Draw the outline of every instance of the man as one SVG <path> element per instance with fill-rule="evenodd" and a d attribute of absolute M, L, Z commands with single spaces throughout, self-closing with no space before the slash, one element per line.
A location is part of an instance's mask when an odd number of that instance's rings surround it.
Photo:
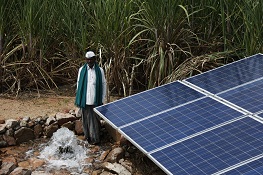
<path fill-rule="evenodd" d="M 98 144 L 100 141 L 100 129 L 101 125 L 99 117 L 93 110 L 93 108 L 103 104 L 106 94 L 106 82 L 104 72 L 102 68 L 96 63 L 96 57 L 93 51 L 88 51 L 85 55 L 86 63 L 80 68 L 78 72 L 77 85 L 77 92 L 76 96 L 75 105 L 81 108 L 82 114 L 82 119 L 83 129 L 85 137 L 90 144 Z"/>

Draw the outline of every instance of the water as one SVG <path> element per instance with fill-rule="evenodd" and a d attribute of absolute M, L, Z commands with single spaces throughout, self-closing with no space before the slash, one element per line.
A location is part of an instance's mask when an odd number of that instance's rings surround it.
<path fill-rule="evenodd" d="M 85 162 L 85 159 L 89 157 L 87 156 L 88 148 L 86 148 L 86 147 L 84 142 L 77 139 L 74 133 L 67 128 L 63 127 L 59 129 L 53 134 L 53 135 L 51 139 L 40 153 L 39 158 L 46 160 L 46 168 L 48 169 L 52 169 L 52 170 L 56 169 L 58 170 L 65 169 L 71 172 L 77 172 L 74 174 L 80 174 L 86 166 L 91 166 L 91 164 Z"/>

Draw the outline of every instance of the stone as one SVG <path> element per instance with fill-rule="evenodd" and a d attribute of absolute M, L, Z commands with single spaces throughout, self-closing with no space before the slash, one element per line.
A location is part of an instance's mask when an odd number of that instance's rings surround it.
<path fill-rule="evenodd" d="M 20 121 L 20 126 L 23 127 L 27 127 L 28 125 L 27 121 L 23 120 Z"/>
<path fill-rule="evenodd" d="M 6 141 L 2 140 L 0 142 L 0 148 L 3 148 L 8 146 L 8 143 Z"/>
<path fill-rule="evenodd" d="M 105 150 L 107 151 L 103 151 L 101 154 L 99 159 L 100 161 L 104 161 L 108 154 L 109 154 L 110 150 Z"/>
<path fill-rule="evenodd" d="M 30 160 L 30 164 L 33 170 L 38 169 L 36 168 L 40 167 L 45 164 L 45 161 L 44 160 L 35 158 L 31 158 Z"/>
<path fill-rule="evenodd" d="M 14 163 L 10 162 L 3 162 L 2 165 L 2 169 L 1 167 L 0 174 L 3 175 L 9 175 L 16 167 L 16 165 Z"/>
<path fill-rule="evenodd" d="M 45 132 L 44 135 L 46 135 L 48 137 L 52 137 L 53 133 L 57 131 L 59 128 L 57 123 L 56 122 L 52 124 L 53 125 L 48 126 L 45 128 Z"/>
<path fill-rule="evenodd" d="M 106 161 L 112 163 L 119 162 L 119 161 L 122 157 L 123 159 L 124 151 L 121 147 L 116 147 L 118 148 L 115 148 L 112 150 L 110 152 L 107 156 L 105 160 Z"/>
<path fill-rule="evenodd" d="M 6 129 L 6 124 L 0 124 L 0 134 L 4 134 L 6 132 L 7 128 Z"/>
<path fill-rule="evenodd" d="M 130 173 L 125 167 L 124 168 L 121 164 L 115 163 L 104 162 L 103 164 L 102 162 L 102 167 L 110 171 L 112 171 L 118 174 L 125 175 L 131 175 L 131 171 Z"/>
<path fill-rule="evenodd" d="M 81 118 L 82 114 L 82 112 L 81 108 L 77 108 L 76 107 L 75 112 L 77 118 Z"/>
<path fill-rule="evenodd" d="M 31 168 L 30 165 L 29 161 L 22 161 L 18 163 L 18 166 L 24 168 L 24 169 L 28 169 Z"/>
<path fill-rule="evenodd" d="M 9 156 L 2 159 L 4 160 L 1 161 L 5 162 L 12 163 L 17 166 L 17 161 L 15 157 L 13 156 Z"/>
<path fill-rule="evenodd" d="M 34 134 L 36 138 L 41 138 L 39 137 L 43 135 L 43 129 L 41 125 L 39 124 L 38 124 L 34 126 Z"/>
<path fill-rule="evenodd" d="M 107 171 L 103 171 L 100 175 L 116 175 L 112 173 Z M 92 175 L 93 175 L 93 174 L 92 173 Z"/>
<path fill-rule="evenodd" d="M 75 131 L 77 135 L 79 135 L 83 134 L 83 130 L 82 121 L 80 120 L 76 120 L 75 123 Z"/>
<path fill-rule="evenodd" d="M 15 136 L 16 142 L 18 144 L 29 141 L 30 140 L 34 140 L 35 138 L 34 131 L 32 129 L 24 127 L 20 128 L 19 130 L 15 131 L 14 138 Z"/>
<path fill-rule="evenodd" d="M 6 128 L 8 129 L 17 127 L 19 124 L 20 123 L 16 120 L 12 119 L 8 119 L 7 121 L 6 119 Z"/>
<path fill-rule="evenodd" d="M 65 123 L 69 122 L 70 121 L 75 121 L 76 119 L 76 117 L 75 116 L 68 113 L 64 113 L 58 112 L 60 113 L 57 113 L 55 117 L 59 126 L 61 126 Z"/>
<path fill-rule="evenodd" d="M 5 120 L 1 119 L 0 120 L 0 124 L 4 124 L 5 122 Z"/>
<path fill-rule="evenodd" d="M 7 130 L 5 134 L 6 135 L 10 136 L 14 136 L 14 130 L 11 128 Z"/>
<path fill-rule="evenodd" d="M 18 167 L 14 169 L 10 174 L 11 175 L 31 175 L 32 171 L 27 169 L 25 169 L 21 167 Z"/>
<path fill-rule="evenodd" d="M 29 125 L 27 126 L 31 128 L 35 126 L 35 122 L 31 120 L 27 123 Z"/>
<path fill-rule="evenodd" d="M 24 117 L 23 117 L 22 121 L 29 122 L 31 120 L 30 117 L 26 116 Z"/>
<path fill-rule="evenodd" d="M 49 126 L 50 125 L 54 123 L 55 121 L 56 123 L 56 121 L 55 117 L 51 116 L 47 118 L 45 125 Z"/>
<path fill-rule="evenodd" d="M 63 124 L 61 127 L 65 127 L 72 131 L 74 127 L 74 123 L 70 121 L 68 122 Z"/>
<path fill-rule="evenodd" d="M 133 166 L 132 162 L 128 160 L 120 159 L 119 163 L 126 168 L 129 172 L 133 173 L 132 170 L 132 166 Z"/>
<path fill-rule="evenodd" d="M 33 175 L 55 175 L 52 173 L 48 173 L 44 171 L 34 171 L 30 174 Z"/>
<path fill-rule="evenodd" d="M 3 137 L 3 139 L 7 142 L 8 146 L 12 146 L 16 145 L 16 141 L 14 137 L 12 136 L 10 136 L 6 134 L 4 134 Z"/>

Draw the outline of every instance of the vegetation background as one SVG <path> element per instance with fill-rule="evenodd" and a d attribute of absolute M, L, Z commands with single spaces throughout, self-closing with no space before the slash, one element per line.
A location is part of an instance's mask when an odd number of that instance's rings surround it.
<path fill-rule="evenodd" d="M 261 0 L 142 0 L 40 0 L 0 0 L 0 93 L 10 93 L 16 95 L 23 91 L 37 91 L 55 88 L 59 89 L 63 85 L 70 85 L 75 88 L 78 68 L 83 64 L 85 51 L 92 50 L 98 54 L 99 58 L 98 62 L 104 68 L 108 84 L 108 98 L 113 95 L 128 96 L 139 91 L 149 89 L 173 81 L 183 79 L 196 74 L 263 51 L 263 34 L 262 30 L 263 18 L 263 5 Z"/>

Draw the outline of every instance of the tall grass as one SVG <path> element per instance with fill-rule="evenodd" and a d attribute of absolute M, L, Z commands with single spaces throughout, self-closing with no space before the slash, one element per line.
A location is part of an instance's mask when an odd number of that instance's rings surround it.
<path fill-rule="evenodd" d="M 151 88 L 178 79 L 182 79 L 192 75 L 226 63 L 230 60 L 261 52 L 263 48 L 262 38 L 263 6 L 261 1 L 257 0 L 232 1 L 222 0 L 217 1 L 211 0 L 166 0 L 162 1 L 152 0 L 128 0 L 124 1 L 110 0 L 79 0 L 75 1 L 69 0 L 40 1 L 28 0 L 2 0 L 0 4 L 0 56 L 1 92 L 16 92 L 29 89 L 50 89 L 59 85 L 70 84 L 74 87 L 78 68 L 84 62 L 83 57 L 86 50 L 93 50 L 100 55 L 99 63 L 105 70 L 108 83 L 108 94 L 116 93 L 127 96 L 139 90 Z M 201 62 L 205 62 L 205 67 L 199 66 Z"/>
<path fill-rule="evenodd" d="M 131 27 L 131 19 L 134 13 L 134 4 L 133 0 L 122 1 L 114 0 L 95 0 L 90 2 L 88 9 L 90 13 L 90 22 L 89 26 L 91 30 L 90 37 L 93 42 L 91 48 L 95 50 L 98 54 L 99 49 L 103 50 L 102 51 L 102 60 L 99 61 L 105 63 L 106 69 L 107 79 L 110 89 L 120 94 L 128 95 L 128 89 L 130 88 L 131 74 L 132 67 L 131 63 L 135 63 L 132 57 L 131 51 L 133 52 L 132 48 L 128 48 L 129 42 L 134 33 Z"/>

